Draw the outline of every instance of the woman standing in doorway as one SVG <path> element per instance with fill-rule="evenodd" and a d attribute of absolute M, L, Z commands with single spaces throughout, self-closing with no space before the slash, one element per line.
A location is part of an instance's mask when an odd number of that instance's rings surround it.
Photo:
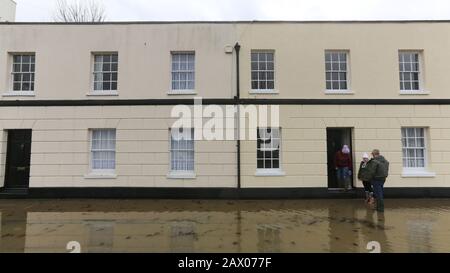
<path fill-rule="evenodd" d="M 339 186 L 341 186 L 347 190 L 352 190 L 351 180 L 350 178 L 352 174 L 352 160 L 350 152 L 350 149 L 348 145 L 343 145 L 342 149 L 336 153 L 334 163 L 337 174 L 337 178 L 338 180 Z"/>

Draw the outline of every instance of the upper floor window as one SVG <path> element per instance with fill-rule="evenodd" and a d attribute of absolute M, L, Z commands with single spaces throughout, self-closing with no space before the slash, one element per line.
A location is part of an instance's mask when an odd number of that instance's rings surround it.
<path fill-rule="evenodd" d="M 274 76 L 274 51 L 251 51 L 251 82 L 252 90 L 259 91 L 274 91 L 274 85 L 275 81 Z"/>
<path fill-rule="evenodd" d="M 99 54 L 95 53 L 94 56 L 94 69 L 93 73 L 94 78 L 93 87 L 94 92 L 109 91 L 117 91 L 118 81 L 118 53 L 103 53 Z"/>
<path fill-rule="evenodd" d="M 185 91 L 187 90 L 192 91 L 195 89 L 195 52 L 172 52 L 172 91 Z"/>
<path fill-rule="evenodd" d="M 326 89 L 329 91 L 346 91 L 349 89 L 348 76 L 348 52 L 344 51 L 326 51 L 325 54 L 326 76 Z"/>
<path fill-rule="evenodd" d="M 29 92 L 33 92 L 35 83 L 35 54 L 15 54 L 11 57 L 13 58 L 12 77 L 12 88 L 14 92 L 18 92 L 22 91 Z"/>
<path fill-rule="evenodd" d="M 416 52 L 406 51 L 399 51 L 399 60 L 400 82 L 400 91 L 420 91 L 421 87 L 421 83 L 420 82 L 421 78 L 420 63 L 420 52 L 414 51 Z"/>

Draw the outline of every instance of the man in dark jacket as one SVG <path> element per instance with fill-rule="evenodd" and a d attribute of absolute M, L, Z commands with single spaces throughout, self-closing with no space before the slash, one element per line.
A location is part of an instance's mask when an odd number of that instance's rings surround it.
<path fill-rule="evenodd" d="M 380 212 L 384 212 L 384 185 L 388 176 L 389 172 L 389 162 L 381 155 L 379 150 L 375 149 L 372 153 L 373 158 L 369 162 L 367 167 L 373 188 L 374 193 L 376 200 L 376 209 Z"/>

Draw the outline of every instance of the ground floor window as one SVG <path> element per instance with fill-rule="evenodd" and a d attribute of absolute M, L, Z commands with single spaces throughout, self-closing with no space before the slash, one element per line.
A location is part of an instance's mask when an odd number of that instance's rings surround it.
<path fill-rule="evenodd" d="M 114 172 L 116 167 L 116 158 L 115 160 L 116 152 L 116 129 L 92 129 L 91 148 L 91 167 L 92 171 L 97 172 Z"/>
<path fill-rule="evenodd" d="M 172 173 L 184 173 L 188 172 L 193 173 L 194 171 L 194 129 L 190 128 L 176 128 L 171 130 L 170 139 L 170 147 L 171 163 L 170 165 Z"/>
<path fill-rule="evenodd" d="M 257 169 L 280 169 L 280 155 L 281 141 L 280 128 L 258 128 L 257 135 Z"/>
<path fill-rule="evenodd" d="M 425 132 L 425 128 L 402 128 L 402 135 L 403 157 L 403 168 L 426 168 L 426 153 Z"/>

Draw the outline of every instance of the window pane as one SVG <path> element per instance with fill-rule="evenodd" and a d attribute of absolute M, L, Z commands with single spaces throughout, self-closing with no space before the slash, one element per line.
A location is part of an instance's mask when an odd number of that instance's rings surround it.
<path fill-rule="evenodd" d="M 20 91 L 21 89 L 21 84 L 19 83 L 14 83 L 13 86 L 13 91 Z"/>
<path fill-rule="evenodd" d="M 277 169 L 280 168 L 279 161 L 280 160 L 274 160 L 273 163 L 273 168 Z"/>
<path fill-rule="evenodd" d="M 424 137 L 424 129 L 422 128 L 417 128 L 416 133 L 417 137 Z"/>
<path fill-rule="evenodd" d="M 25 91 L 31 91 L 30 88 L 30 84 L 28 83 L 23 83 L 22 86 L 22 90 Z"/>
<path fill-rule="evenodd" d="M 13 62 L 16 63 L 21 63 L 22 57 L 21 55 L 15 55 L 13 58 Z"/>
<path fill-rule="evenodd" d="M 22 72 L 30 72 L 30 64 L 22 64 Z"/>
<path fill-rule="evenodd" d="M 111 79 L 111 73 L 105 73 L 104 72 L 103 77 L 105 81 L 110 81 Z"/>
<path fill-rule="evenodd" d="M 264 81 L 260 81 L 259 84 L 259 89 L 263 90 L 267 89 L 267 83 Z"/>
<path fill-rule="evenodd" d="M 259 70 L 266 70 L 267 68 L 267 64 L 264 62 L 260 62 L 259 65 Z"/>
<path fill-rule="evenodd" d="M 335 81 L 336 82 L 332 82 L 332 89 L 337 90 L 339 90 L 339 82 Z"/>
<path fill-rule="evenodd" d="M 266 78 L 267 73 L 265 72 L 260 72 L 259 75 L 259 80 L 264 80 L 265 82 Z"/>
<path fill-rule="evenodd" d="M 424 168 L 425 167 L 425 163 L 424 159 L 418 159 L 417 162 L 417 164 L 416 164 L 418 168 Z"/>
<path fill-rule="evenodd" d="M 258 72 L 252 72 L 252 79 L 253 81 L 257 81 L 258 79 Z"/>
<path fill-rule="evenodd" d="M 20 82 L 22 78 L 22 74 L 14 74 L 13 79 L 13 81 L 18 82 Z"/>

